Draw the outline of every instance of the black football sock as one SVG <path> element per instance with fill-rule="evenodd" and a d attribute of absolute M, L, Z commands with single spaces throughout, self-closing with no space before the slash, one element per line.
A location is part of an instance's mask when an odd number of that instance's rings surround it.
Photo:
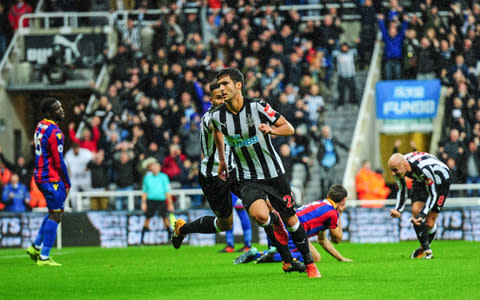
<path fill-rule="evenodd" d="M 414 225 L 414 228 L 418 239 L 424 251 L 428 250 L 430 249 L 430 245 L 428 239 L 428 235 L 427 228 L 424 222 L 420 225 Z"/>
<path fill-rule="evenodd" d="M 308 241 L 305 230 L 302 225 L 298 222 L 299 226 L 295 226 L 293 227 L 297 227 L 295 231 L 291 231 L 290 232 L 291 228 L 289 228 L 290 234 L 291 232 L 292 239 L 297 248 L 300 252 L 301 253 L 304 260 L 304 264 L 306 265 L 314 262 L 313 258 L 310 252 Z"/>
<path fill-rule="evenodd" d="M 185 223 L 185 225 L 181 227 L 180 232 L 181 234 L 198 233 L 216 233 L 217 231 L 214 223 L 216 218 L 215 216 L 203 216 L 192 222 Z"/>
<path fill-rule="evenodd" d="M 273 224 L 278 225 L 280 221 L 280 218 L 279 220 L 278 215 L 272 212 L 270 212 L 271 224 Z"/>
<path fill-rule="evenodd" d="M 269 238 L 272 244 L 272 245 L 276 247 L 278 252 L 281 256 L 283 261 L 287 263 L 290 263 L 293 259 L 293 258 L 288 247 L 288 245 L 281 245 L 275 237 L 272 224 L 271 223 L 267 225 L 262 225 L 268 238 Z"/>

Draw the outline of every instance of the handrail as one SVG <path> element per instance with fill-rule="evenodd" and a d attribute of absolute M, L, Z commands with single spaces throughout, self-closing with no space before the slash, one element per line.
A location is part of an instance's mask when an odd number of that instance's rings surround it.
<path fill-rule="evenodd" d="M 78 18 L 89 17 L 105 17 L 108 22 L 108 26 L 113 26 L 113 20 L 112 15 L 108 12 L 43 12 L 41 13 L 33 13 L 25 14 L 20 17 L 19 23 L 19 27 L 18 31 L 22 33 L 28 30 L 28 28 L 23 27 L 23 21 L 26 19 L 34 20 L 32 19 L 43 19 L 44 21 L 43 25 L 45 30 L 50 28 L 50 22 L 49 22 L 51 18 L 59 19 L 63 19 L 63 25 L 57 28 L 63 28 L 78 27 Z"/>
<path fill-rule="evenodd" d="M 65 207 L 66 211 L 83 211 L 86 209 L 83 204 L 82 199 L 92 197 L 127 197 L 127 210 L 133 211 L 135 207 L 135 197 L 141 197 L 144 191 L 138 190 L 133 191 L 94 191 L 74 192 L 70 192 L 68 196 L 71 201 L 72 207 Z M 173 189 L 169 192 L 173 195 L 178 197 L 178 209 L 183 210 L 190 208 L 190 202 L 188 196 L 201 195 L 203 194 L 202 189 L 198 188 L 196 189 Z M 300 204 L 302 200 L 301 190 L 295 187 L 290 188 L 294 194 L 296 200 L 298 200 Z"/>
<path fill-rule="evenodd" d="M 379 72 L 377 63 L 379 58 L 381 48 L 380 43 L 377 39 L 372 56 L 371 62 L 363 94 L 359 111 L 356 122 L 352 141 L 343 180 L 343 184 L 347 189 L 350 196 L 349 198 L 355 198 L 355 180 L 356 168 L 358 169 L 360 162 L 360 157 L 362 154 L 362 150 L 360 149 L 365 142 L 364 138 L 367 130 L 366 125 L 369 122 L 375 122 L 370 119 L 376 117 L 371 115 L 371 110 L 367 110 L 371 105 L 375 105 L 374 99 L 372 96 L 375 92 L 375 90 L 371 88 L 374 83 L 375 77 Z M 370 146 L 375 147 L 375 144 Z"/>
<path fill-rule="evenodd" d="M 5 52 L 3 57 L 0 62 L 0 86 L 5 86 L 6 84 L 5 80 L 3 77 L 4 69 L 6 66 L 11 54 L 12 54 L 14 50 L 13 51 L 14 48 L 18 49 L 16 46 L 16 42 L 20 33 L 16 32 L 11 40 L 7 49 Z"/>

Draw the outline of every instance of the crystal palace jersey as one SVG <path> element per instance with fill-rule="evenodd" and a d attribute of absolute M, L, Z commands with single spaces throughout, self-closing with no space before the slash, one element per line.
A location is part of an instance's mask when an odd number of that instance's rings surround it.
<path fill-rule="evenodd" d="M 333 229 L 337 228 L 339 215 L 335 207 L 335 203 L 328 199 L 321 201 L 315 201 L 301 207 L 296 210 L 297 215 L 306 232 L 308 238 L 317 235 L 321 231 L 328 229 Z"/>
<path fill-rule="evenodd" d="M 226 143 L 233 153 L 234 158 L 237 169 L 237 176 L 238 180 L 262 180 L 275 178 L 285 173 L 280 157 L 275 150 L 271 141 L 270 135 L 264 135 L 258 128 L 261 123 L 272 125 L 280 118 L 280 114 L 273 109 L 269 104 L 262 100 L 258 99 L 244 98 L 244 104 L 241 110 L 236 114 L 229 112 L 225 104 L 213 109 L 211 116 L 211 121 L 215 127 L 223 133 Z"/>
<path fill-rule="evenodd" d="M 412 170 L 411 172 L 406 174 L 407 177 L 412 178 L 414 182 L 425 184 L 425 186 L 430 196 L 426 200 L 426 207 L 430 207 L 431 200 L 437 198 L 437 188 L 441 185 L 447 183 L 449 184 L 451 180 L 450 171 L 447 165 L 446 165 L 433 155 L 425 152 L 413 152 L 403 155 L 408 162 Z M 395 209 L 402 212 L 405 206 L 406 194 L 407 189 L 405 179 L 394 176 L 398 186 L 397 201 Z"/>
<path fill-rule="evenodd" d="M 201 174 L 207 177 L 214 177 L 218 175 L 218 167 L 219 163 L 218 150 L 217 152 L 213 136 L 213 132 L 210 126 L 211 113 L 213 109 L 213 105 L 203 116 L 200 125 L 200 139 L 202 156 L 203 158 L 201 162 L 200 170 Z M 229 147 L 225 146 L 225 154 L 228 167 L 229 171 L 233 170 L 235 165 L 234 163 L 232 154 Z"/>
<path fill-rule="evenodd" d="M 62 132 L 55 122 L 47 119 L 44 119 L 38 123 L 34 134 L 35 152 L 35 163 L 34 176 L 36 183 L 56 182 L 63 181 L 67 189 L 71 185 L 63 155 L 64 141 L 64 136 Z"/>

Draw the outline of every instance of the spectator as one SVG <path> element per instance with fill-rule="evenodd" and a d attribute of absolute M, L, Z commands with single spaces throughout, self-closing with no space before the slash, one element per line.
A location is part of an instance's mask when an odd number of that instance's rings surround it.
<path fill-rule="evenodd" d="M 33 175 L 34 162 L 33 158 L 27 162 L 23 155 L 19 155 L 14 163 L 6 159 L 6 158 L 3 154 L 2 148 L 0 145 L 0 161 L 4 163 L 4 164 L 12 173 L 16 173 L 20 178 L 20 182 L 28 188 L 30 185 L 30 181 Z"/>
<path fill-rule="evenodd" d="M 466 172 L 466 183 L 471 184 L 476 184 L 480 183 L 480 156 L 479 139 L 478 138 L 471 140 L 468 144 L 468 150 L 466 151 L 465 160 L 463 168 L 465 168 Z M 473 192 L 470 188 L 467 192 L 468 197 L 473 197 Z M 478 188 L 475 193 L 476 197 L 480 197 L 480 191 Z"/>
<path fill-rule="evenodd" d="M 318 38 L 314 39 L 315 46 L 318 50 L 319 47 L 325 49 L 328 55 L 331 55 L 333 50 L 338 48 L 337 44 L 339 39 L 340 34 L 343 33 L 343 29 L 339 24 L 340 18 L 335 25 L 333 18 L 330 14 L 324 15 L 323 24 L 316 30 L 316 34 Z"/>
<path fill-rule="evenodd" d="M 325 198 L 329 186 L 330 186 L 336 182 L 337 178 L 336 179 L 335 165 L 339 163 L 339 158 L 337 152 L 336 146 L 338 146 L 345 150 L 349 150 L 348 146 L 345 145 L 337 140 L 337 138 L 332 135 L 330 126 L 324 125 L 321 129 L 321 135 L 317 136 L 315 130 L 313 130 L 313 136 L 316 141 L 318 146 L 317 159 L 320 165 L 320 180 L 321 194 L 319 199 Z"/>
<path fill-rule="evenodd" d="M 189 159 L 193 162 L 199 162 L 201 154 L 201 144 L 199 143 L 200 129 L 199 131 L 200 115 L 194 114 L 186 124 L 179 130 L 179 134 L 182 139 L 183 148 L 183 152 L 186 156 Z"/>
<path fill-rule="evenodd" d="M 92 187 L 91 174 L 90 170 L 87 168 L 87 164 L 92 160 L 93 156 L 92 152 L 85 148 L 81 148 L 78 144 L 74 143 L 71 149 L 68 150 L 65 155 L 65 161 L 68 167 L 71 180 L 71 186 L 70 191 L 75 192 L 89 191 Z"/>
<path fill-rule="evenodd" d="M 417 31 L 411 28 L 406 30 L 406 37 L 403 44 L 403 51 L 404 55 L 403 68 L 404 77 L 407 79 L 415 79 L 417 75 L 418 70 L 419 60 L 418 53 L 420 48 L 420 44 L 417 38 Z"/>
<path fill-rule="evenodd" d="M 9 11 L 8 16 L 9 21 L 12 28 L 16 31 L 19 27 L 19 23 L 21 16 L 28 13 L 32 13 L 33 11 L 32 7 L 23 0 L 17 0 L 17 3 L 13 5 L 12 6 Z M 29 26 L 29 18 L 25 19 L 24 20 L 22 24 L 24 28 L 28 28 Z"/>
<path fill-rule="evenodd" d="M 379 173 L 372 170 L 370 161 L 366 160 L 362 162 L 362 167 L 357 173 L 355 179 L 357 196 L 358 200 L 383 200 L 387 198 L 391 191 L 386 185 L 383 176 Z M 384 207 L 384 202 L 376 202 L 374 203 L 369 203 L 360 205 L 363 207 Z"/>
<path fill-rule="evenodd" d="M 420 48 L 418 54 L 418 70 L 417 79 L 422 80 L 435 79 L 437 70 L 438 53 L 436 50 L 436 46 L 431 44 L 431 42 L 426 36 L 421 38 Z"/>
<path fill-rule="evenodd" d="M 88 162 L 87 167 L 90 171 L 91 175 L 92 191 L 105 191 L 109 185 L 110 179 L 110 164 L 104 160 L 104 153 L 103 148 L 96 153 L 93 154 L 93 159 Z M 90 197 L 90 208 L 93 210 L 107 210 L 108 206 L 109 198 L 104 196 L 97 197 Z"/>
<path fill-rule="evenodd" d="M 12 212 L 26 212 L 27 208 L 30 201 L 30 196 L 26 186 L 24 184 L 20 183 L 18 174 L 13 173 L 11 177 L 10 182 L 4 187 L 2 200 L 5 205 L 5 211 Z"/>
<path fill-rule="evenodd" d="M 311 160 L 310 139 L 307 134 L 308 127 L 304 125 L 301 125 L 295 128 L 295 133 L 290 142 L 291 156 L 296 159 L 297 162 L 302 164 L 305 166 L 306 176 L 305 180 L 308 181 L 310 180 L 310 168 Z"/>
<path fill-rule="evenodd" d="M 12 175 L 11 171 L 4 165 L 2 161 L 0 161 L 0 193 L 2 192 L 4 187 L 10 182 L 10 179 Z M 0 210 L 2 210 L 4 209 L 4 205 L 0 200 Z"/>
<path fill-rule="evenodd" d="M 142 27 L 142 21 L 140 16 L 144 15 L 140 14 L 137 20 L 137 24 L 135 24 L 133 18 L 128 17 L 126 24 L 119 23 L 116 19 L 116 26 L 119 33 L 121 37 L 121 42 L 127 46 L 134 51 L 140 51 L 141 47 L 140 31 Z"/>
<path fill-rule="evenodd" d="M 371 56 L 372 55 L 376 38 L 376 12 L 371 0 L 365 0 L 362 5 L 360 0 L 353 0 L 358 9 L 361 19 L 361 30 L 359 35 L 358 48 L 357 46 L 359 57 L 359 68 L 363 69 L 364 67 L 369 65 Z"/>
<path fill-rule="evenodd" d="M 125 150 L 121 150 L 119 157 L 115 157 L 113 161 L 113 173 L 117 191 L 130 191 L 134 190 L 135 184 L 135 165 L 133 159 L 133 152 Z M 115 198 L 115 208 L 117 211 L 122 210 L 127 208 L 127 204 L 126 202 L 128 198 L 127 196 L 119 196 Z"/>
<path fill-rule="evenodd" d="M 340 48 L 340 51 L 335 51 L 333 55 L 337 68 L 337 73 L 338 77 L 337 88 L 339 96 L 337 103 L 337 108 L 341 106 L 345 103 L 346 94 L 348 93 L 348 102 L 354 104 L 358 104 L 355 77 L 355 57 L 356 51 L 349 49 L 349 45 L 347 43 L 343 43 Z"/>
<path fill-rule="evenodd" d="M 384 78 L 387 80 L 394 80 L 402 78 L 402 65 L 403 55 L 402 51 L 403 45 L 403 41 L 405 37 L 405 32 L 408 24 L 406 15 L 402 25 L 400 31 L 398 31 L 396 23 L 391 23 L 389 26 L 388 31 L 384 21 L 384 16 L 380 14 L 378 17 L 378 21 L 379 27 L 382 33 L 382 39 L 384 42 Z"/>
<path fill-rule="evenodd" d="M 168 175 L 169 179 L 176 182 L 181 182 L 181 178 L 182 172 L 183 162 L 187 157 L 181 153 L 181 149 L 179 145 L 175 144 L 171 144 L 169 147 L 169 155 L 164 159 L 163 163 L 163 167 L 162 169 L 164 173 Z"/>
<path fill-rule="evenodd" d="M 89 128 L 84 128 L 82 132 L 82 138 L 80 139 L 76 137 L 75 129 L 75 125 L 72 121 L 69 125 L 69 135 L 72 142 L 79 145 L 80 147 L 88 150 L 95 153 L 98 149 L 98 145 L 101 135 L 99 128 L 100 123 L 100 119 L 97 117 L 93 117 L 89 125 L 86 123 Z M 93 136 L 91 135 L 93 131 Z"/>
<path fill-rule="evenodd" d="M 288 181 L 290 184 L 292 181 L 293 168 L 294 164 L 298 161 L 291 155 L 291 150 L 290 145 L 286 144 L 282 144 L 279 148 L 279 154 L 283 164 Z"/>
<path fill-rule="evenodd" d="M 304 99 L 308 108 L 309 116 L 310 123 L 307 125 L 312 126 L 317 126 L 321 123 L 323 123 L 323 119 L 324 107 L 325 103 L 323 98 L 320 94 L 320 88 L 317 84 L 313 84 L 310 88 L 310 92 L 305 95 Z"/>
<path fill-rule="evenodd" d="M 458 129 L 452 128 L 449 133 L 449 137 L 443 144 L 439 149 L 440 159 L 445 162 L 447 162 L 448 158 L 452 158 L 456 161 L 460 160 L 465 152 L 464 145 L 462 140 L 460 140 L 460 135 Z"/>

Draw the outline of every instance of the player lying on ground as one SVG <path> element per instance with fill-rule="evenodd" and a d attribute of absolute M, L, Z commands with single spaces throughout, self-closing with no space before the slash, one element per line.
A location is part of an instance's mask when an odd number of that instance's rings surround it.
<path fill-rule="evenodd" d="M 344 257 L 339 253 L 327 238 L 326 230 L 329 229 L 330 235 L 334 243 L 339 243 L 342 239 L 343 233 L 341 223 L 341 214 L 344 210 L 346 206 L 346 202 L 347 192 L 343 186 L 339 185 L 333 185 L 329 190 L 326 200 L 316 201 L 296 209 L 297 215 L 309 238 L 317 235 L 319 244 L 331 255 L 339 261 L 352 262 L 352 260 Z M 257 263 L 282 261 L 274 246 L 268 250 L 260 252 L 255 248 L 250 249 L 248 252 L 236 258 L 234 263 L 246 263 L 251 261 L 257 259 Z M 293 257 L 299 261 L 303 261 L 302 255 L 298 251 L 294 243 L 289 239 L 288 245 Z M 320 254 L 310 241 L 308 241 L 310 250 L 312 254 L 314 261 L 318 262 L 321 258 Z"/>

